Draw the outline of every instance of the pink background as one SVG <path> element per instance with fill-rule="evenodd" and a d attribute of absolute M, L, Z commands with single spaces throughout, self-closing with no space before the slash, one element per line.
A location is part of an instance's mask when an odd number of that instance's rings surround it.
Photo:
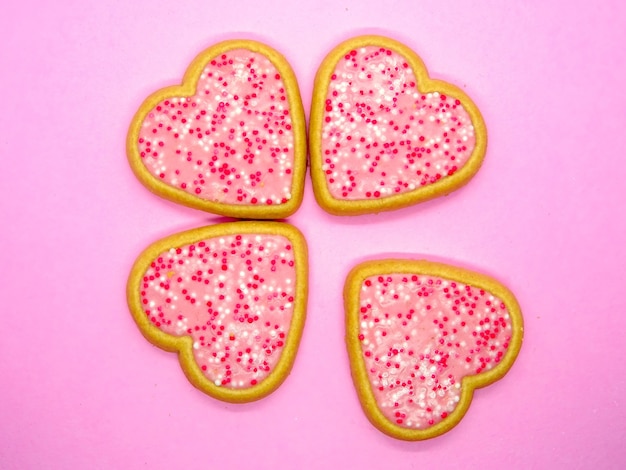
<path fill-rule="evenodd" d="M 0 468 L 443 468 L 553 468 L 623 468 L 626 464 L 625 297 L 626 107 L 626 9 L 624 2 L 540 1 L 531 2 L 465 1 L 362 1 L 186 2 L 162 1 L 44 2 L 22 0 L 0 6 L 0 154 L 3 162 L 0 171 L 0 317 Z M 434 76 L 463 86 L 483 112 L 490 133 L 485 166 L 468 186 L 449 197 L 392 213 L 354 218 L 328 216 L 316 204 L 308 183 L 302 209 L 289 220 L 306 234 L 311 254 L 309 317 L 293 372 L 280 389 L 261 402 L 240 406 L 221 403 L 195 390 L 184 377 L 175 358 L 144 341 L 128 313 L 124 291 L 127 274 L 137 254 L 151 242 L 170 233 L 214 222 L 215 217 L 165 201 L 149 193 L 133 176 L 126 161 L 124 141 L 130 119 L 145 95 L 162 86 L 178 82 L 191 58 L 213 42 L 236 37 L 258 38 L 282 51 L 296 71 L 307 110 L 316 67 L 338 41 L 366 32 L 391 35 L 417 50 Z M 386 437 L 370 425 L 361 411 L 350 377 L 343 337 L 342 285 L 350 266 L 374 255 L 391 253 L 445 260 L 497 276 L 517 294 L 526 318 L 526 340 L 517 363 L 503 380 L 477 393 L 466 417 L 453 431 L 432 441 L 408 443 Z"/>

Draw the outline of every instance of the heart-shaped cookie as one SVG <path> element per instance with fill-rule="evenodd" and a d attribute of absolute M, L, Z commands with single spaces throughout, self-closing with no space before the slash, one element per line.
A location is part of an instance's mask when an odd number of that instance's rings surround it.
<path fill-rule="evenodd" d="M 520 350 L 523 334 L 523 321 L 519 306 L 513 294 L 499 282 L 487 276 L 444 264 L 410 260 L 382 260 L 366 262 L 355 267 L 348 276 L 344 291 L 346 315 L 346 338 L 354 383 L 363 409 L 372 424 L 391 437 L 407 440 L 423 440 L 443 434 L 456 425 L 468 410 L 475 389 L 486 386 L 501 378 L 510 369 Z"/>
<path fill-rule="evenodd" d="M 327 211 L 336 215 L 356 215 L 397 209 L 450 193 L 467 183 L 480 167 L 486 150 L 487 134 L 480 112 L 467 95 L 451 84 L 430 78 L 420 58 L 409 47 L 388 38 L 376 36 L 361 36 L 349 40 L 336 47 L 323 61 L 316 75 L 309 130 L 312 181 L 317 202 Z"/>
<path fill-rule="evenodd" d="M 220 43 L 199 54 L 188 68 L 181 85 L 164 88 L 149 96 L 141 106 L 132 121 L 127 138 L 127 153 L 131 167 L 141 182 L 156 194 L 182 204 L 221 215 L 240 218 L 275 219 L 287 217 L 296 211 L 301 204 L 306 166 L 306 136 L 305 119 L 296 79 L 286 59 L 272 48 L 252 40 L 233 40 Z"/>
<path fill-rule="evenodd" d="M 155 345 L 165 350 L 178 353 L 181 366 L 192 384 L 209 395 L 228 402 L 247 402 L 259 399 L 274 391 L 285 379 L 292 367 L 304 325 L 307 299 L 307 247 L 302 235 L 294 226 L 276 222 L 235 222 L 215 225 L 180 233 L 161 240 L 148 247 L 138 258 L 131 272 L 127 286 L 127 298 L 132 315 L 144 336 Z"/>

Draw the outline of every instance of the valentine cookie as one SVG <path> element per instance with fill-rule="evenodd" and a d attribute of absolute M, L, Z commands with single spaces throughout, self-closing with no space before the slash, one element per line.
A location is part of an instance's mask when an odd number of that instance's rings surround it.
<path fill-rule="evenodd" d="M 408 47 L 392 39 L 378 36 L 360 36 L 344 42 L 331 51 L 320 66 L 315 80 L 309 128 L 311 171 L 315 196 L 320 206 L 334 215 L 356 215 L 397 209 L 448 194 L 466 184 L 480 168 L 486 151 L 487 133 L 483 119 L 477 107 L 465 93 L 455 86 L 443 81 L 431 79 L 421 59 Z"/>
<path fill-rule="evenodd" d="M 448 265 L 425 261 L 403 260 L 381 260 L 362 263 L 351 271 L 345 284 L 346 338 L 353 379 L 362 408 L 373 425 L 390 436 L 405 440 L 421 440 L 436 437 L 456 426 L 468 410 L 475 389 L 487 386 L 503 377 L 511 367 L 520 350 L 523 334 L 523 321 L 519 305 L 512 293 L 499 282 L 485 275 Z"/>
<path fill-rule="evenodd" d="M 255 221 L 218 224 L 172 235 L 153 244 L 142 253 L 134 264 L 127 285 L 127 297 L 131 313 L 143 335 L 153 344 L 167 351 L 176 352 L 185 375 L 194 386 L 213 397 L 227 402 L 247 402 L 259 399 L 271 393 L 285 380 L 293 365 L 305 320 L 307 296 L 307 249 L 305 239 L 295 227 L 284 223 Z"/>
<path fill-rule="evenodd" d="M 138 179 L 151 191 L 163 197 L 184 205 L 229 217 L 263 219 L 284 218 L 294 213 L 301 204 L 306 166 L 306 134 L 305 119 L 296 78 L 286 59 L 269 46 L 250 40 L 231 40 L 214 45 L 198 55 L 187 69 L 181 85 L 166 87 L 150 95 L 142 104 L 132 120 L 127 137 L 127 153 L 130 164 Z"/>

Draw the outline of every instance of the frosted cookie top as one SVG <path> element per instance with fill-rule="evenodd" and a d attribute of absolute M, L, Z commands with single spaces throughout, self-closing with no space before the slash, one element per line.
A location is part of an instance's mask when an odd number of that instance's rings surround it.
<path fill-rule="evenodd" d="M 398 259 L 365 262 L 353 268 L 346 282 L 344 293 L 346 313 L 346 338 L 353 378 L 358 395 L 366 415 L 375 426 L 390 436 L 407 440 L 419 440 L 432 438 L 448 431 L 460 421 L 469 407 L 475 389 L 486 386 L 503 377 L 510 368 L 518 355 L 523 335 L 523 322 L 518 303 L 512 293 L 497 281 L 484 275 L 441 263 Z"/>
<path fill-rule="evenodd" d="M 359 214 L 399 208 L 445 194 L 465 184 L 478 169 L 485 152 L 486 133 L 482 119 L 476 107 L 462 91 L 447 83 L 430 79 L 419 57 L 405 46 L 387 38 L 365 36 L 349 40 L 339 45 L 326 58 L 318 71 L 312 105 L 310 138 L 312 174 L 316 197 L 323 208 L 337 215 Z"/>
<path fill-rule="evenodd" d="M 505 304 L 501 300 L 487 292 L 464 284 L 430 276 L 393 274 L 366 278 L 360 296 L 360 339 L 373 392 L 384 415 L 397 424 L 408 428 L 425 429 L 447 417 L 456 407 L 460 399 L 462 378 L 490 370 L 500 362 L 511 341 L 511 320 Z"/>
<path fill-rule="evenodd" d="M 473 125 L 460 101 L 437 92 L 424 94 L 417 91 L 415 75 L 404 57 L 398 53 L 381 47 L 369 46 L 352 50 L 340 60 L 332 75 L 325 102 L 324 127 L 322 138 L 323 169 L 330 192 L 337 199 L 356 199 L 377 198 L 404 193 L 437 181 L 453 174 L 466 163 L 474 147 L 475 142 Z"/>
<path fill-rule="evenodd" d="M 204 374 L 218 386 L 233 388 L 250 387 L 263 380 L 274 367 L 280 357 L 293 312 L 295 285 L 295 272 L 292 245 L 285 237 L 266 235 L 231 235 L 173 248 L 159 255 L 144 275 L 140 293 L 145 313 L 154 324 L 166 333 L 177 336 L 190 335 L 193 339 L 194 355 Z"/>
<path fill-rule="evenodd" d="M 138 177 L 152 190 L 177 202 L 228 216 L 262 218 L 281 218 L 293 213 L 300 203 L 306 162 L 304 118 L 295 77 L 283 57 L 268 47 L 251 41 L 230 41 L 216 45 L 202 53 L 189 68 L 182 86 L 163 89 L 150 97 L 141 107 L 132 124 L 128 140 L 129 158 Z"/>
<path fill-rule="evenodd" d="M 295 228 L 287 224 L 272 222 L 238 222 L 215 225 L 171 236 L 152 245 L 138 259 L 129 279 L 128 296 L 132 314 L 142 332 L 151 342 L 168 351 L 178 351 L 184 371 L 193 384 L 210 395 L 226 401 L 241 402 L 255 400 L 270 393 L 284 380 L 292 365 L 304 323 L 307 289 L 307 270 L 306 247 L 303 237 Z"/>

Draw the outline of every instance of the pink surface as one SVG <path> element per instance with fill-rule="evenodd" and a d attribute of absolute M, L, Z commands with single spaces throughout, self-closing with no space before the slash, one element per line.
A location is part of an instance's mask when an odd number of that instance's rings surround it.
<path fill-rule="evenodd" d="M 374 1 L 262 2 L 221 2 L 213 9 L 205 2 L 99 2 L 37 2 L 26 0 L 0 6 L 0 85 L 3 91 L 0 116 L 0 206 L 2 330 L 1 353 L 0 467 L 4 469 L 45 468 L 342 468 L 458 468 L 462 460 L 470 468 L 624 468 L 626 427 L 624 339 L 626 299 L 624 295 L 626 171 L 625 115 L 626 7 L 622 2 L 433 2 L 389 1 L 383 11 Z M 307 109 L 316 67 L 337 42 L 367 32 L 390 35 L 416 49 L 433 76 L 455 83 L 471 96 L 485 117 L 490 136 L 484 167 L 466 187 L 447 197 L 396 212 L 353 218 L 327 216 L 315 203 L 308 180 L 302 208 L 290 219 L 308 238 L 311 261 L 309 315 L 293 373 L 275 393 L 259 402 L 241 406 L 220 403 L 195 390 L 182 374 L 175 357 L 145 342 L 128 313 L 124 290 L 128 271 L 139 252 L 158 237 L 216 221 L 215 217 L 159 199 L 137 182 L 126 161 L 124 144 L 128 123 L 142 100 L 155 89 L 178 82 L 189 62 L 204 48 L 219 40 L 242 36 L 262 40 L 281 51 L 294 66 Z M 496 276 L 516 293 L 526 319 L 525 342 L 517 362 L 503 380 L 477 392 L 467 415 L 453 431 L 432 441 L 411 443 L 390 439 L 372 427 L 362 413 L 351 382 L 343 334 L 342 286 L 351 266 L 375 255 L 393 253 L 449 261 Z"/>

